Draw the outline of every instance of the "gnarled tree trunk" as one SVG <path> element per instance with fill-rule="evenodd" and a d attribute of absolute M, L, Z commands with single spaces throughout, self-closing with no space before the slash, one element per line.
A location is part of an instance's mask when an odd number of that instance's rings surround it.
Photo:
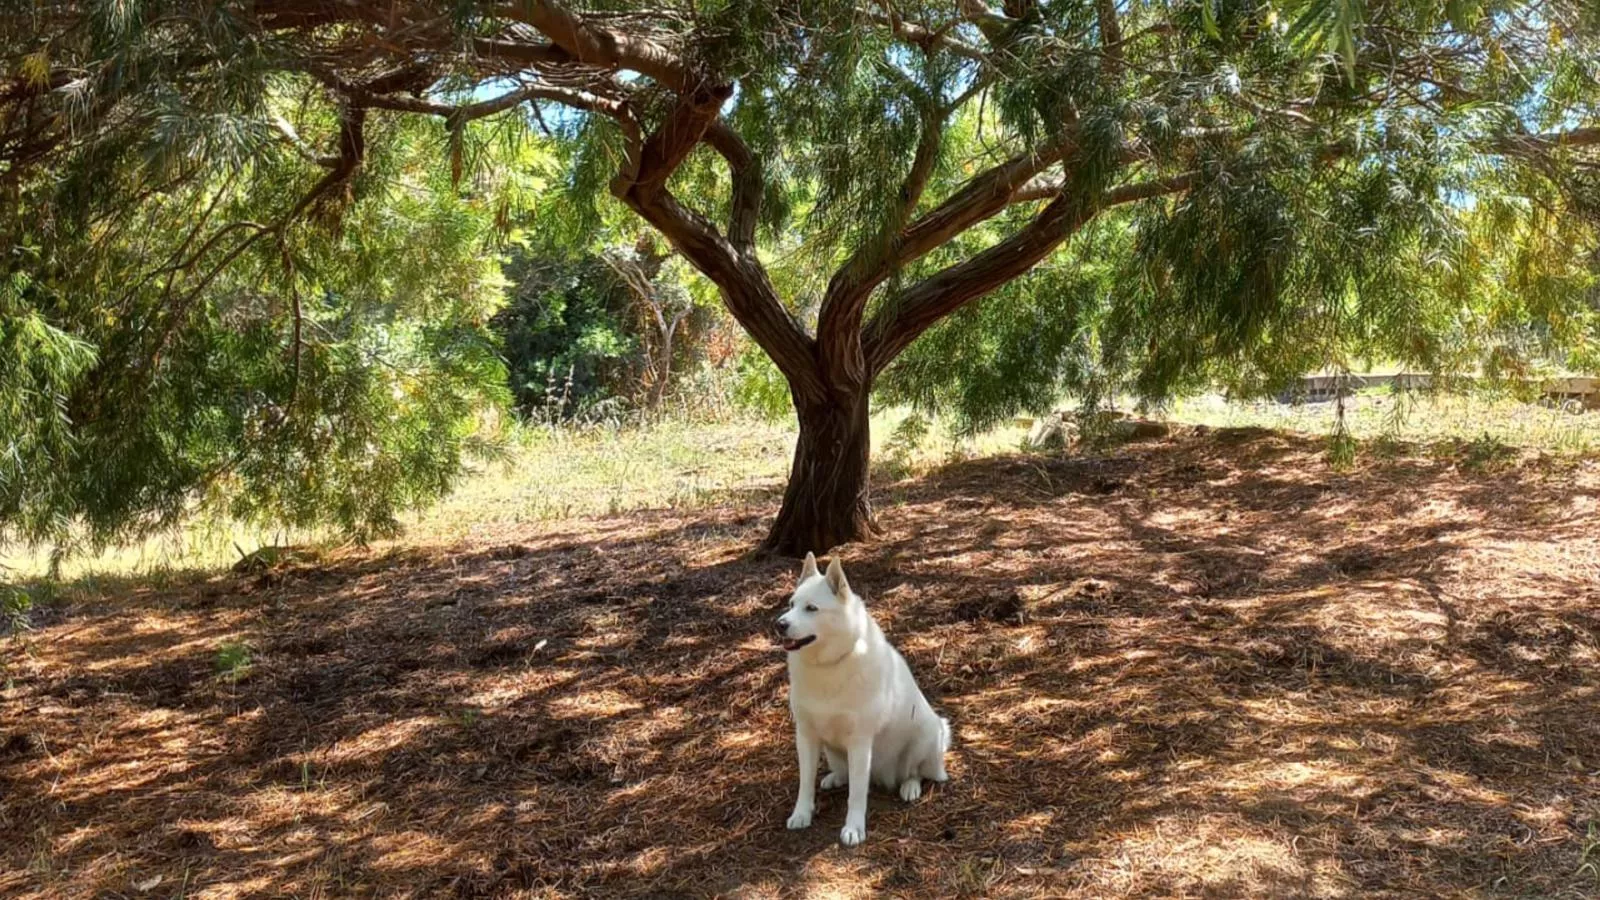
<path fill-rule="evenodd" d="M 872 538 L 878 531 L 872 512 L 869 495 L 870 443 L 869 388 L 832 391 L 829 403 L 805 403 L 796 398 L 799 433 L 791 473 L 779 513 L 761 548 L 763 552 L 792 557 L 804 556 L 807 552 L 824 553 L 840 544 Z"/>

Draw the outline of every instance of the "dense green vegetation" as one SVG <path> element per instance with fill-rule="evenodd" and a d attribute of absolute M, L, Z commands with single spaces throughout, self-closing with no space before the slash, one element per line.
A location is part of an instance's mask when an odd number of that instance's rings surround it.
<path fill-rule="evenodd" d="M 483 413 L 503 403 L 505 378 L 486 320 L 500 302 L 503 281 L 494 253 L 501 237 L 486 204 L 453 189 L 428 128 L 402 117 L 377 125 L 390 139 L 374 143 L 359 178 L 335 191 L 309 195 L 308 173 L 292 149 L 241 122 L 180 120 L 181 110 L 157 121 L 176 133 L 152 135 L 162 145 L 86 149 L 117 156 L 92 172 L 61 166 L 13 182 L 5 237 L 8 274 L 1 300 L 0 427 L 9 451 L 0 455 L 0 520 L 6 537 L 61 540 L 74 533 L 97 545 L 172 522 L 201 498 L 213 497 L 238 518 L 300 524 L 329 522 L 358 533 L 392 529 L 398 509 L 439 496 L 457 474 L 464 455 L 492 449 L 492 436 L 476 427 Z M 261 99 L 268 109 L 290 107 L 291 96 Z"/>
<path fill-rule="evenodd" d="M 1595 364 L 1600 12 L 1581 0 L 1173 0 L 1162 2 L 765 3 L 626 4 L 119 0 L 36 6 L 8 17 L 0 34 L 0 186 L 8 197 L 0 233 L 0 539 L 115 541 L 170 521 L 203 500 L 246 519 L 388 531 L 400 510 L 441 496 L 470 454 L 494 452 L 493 413 L 510 402 L 544 417 L 607 399 L 655 409 L 717 331 L 706 310 L 717 298 L 771 363 L 722 347 L 715 354 L 749 404 L 792 403 L 801 432 L 788 488 L 766 548 L 796 554 L 870 534 L 870 397 L 950 411 L 970 429 L 1072 393 L 1090 401 L 1124 390 L 1160 402 L 1210 383 L 1259 394 L 1302 372 L 1380 359 L 1412 367 L 1511 374 Z"/>

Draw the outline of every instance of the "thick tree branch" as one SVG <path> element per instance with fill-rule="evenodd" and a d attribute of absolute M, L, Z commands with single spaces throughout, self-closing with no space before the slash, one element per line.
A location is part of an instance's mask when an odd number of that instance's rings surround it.
<path fill-rule="evenodd" d="M 799 401 L 820 402 L 826 396 L 813 357 L 813 344 L 780 300 L 765 271 L 753 254 L 740 253 L 702 215 L 682 206 L 668 190 L 662 189 L 647 195 L 630 193 L 621 198 L 668 239 L 674 249 L 717 285 L 727 308 L 736 320 L 769 355 L 788 380 Z"/>
<path fill-rule="evenodd" d="M 327 70 L 317 70 L 312 73 L 332 89 L 360 106 L 438 116 L 457 124 L 500 113 L 532 100 L 546 100 L 585 110 L 616 116 L 621 112 L 621 102 L 579 90 L 542 84 L 527 85 L 493 98 L 462 105 L 445 104 L 417 97 L 377 91 L 369 84 L 353 84 L 346 82 Z"/>
<path fill-rule="evenodd" d="M 761 163 L 738 134 L 719 118 L 712 121 L 706 130 L 706 141 L 722 156 L 729 166 L 732 180 L 732 191 L 728 237 L 735 248 L 742 253 L 755 253 L 755 233 L 759 219 L 764 183 Z"/>
<path fill-rule="evenodd" d="M 938 106 L 926 92 L 919 90 L 917 98 L 922 120 L 922 130 L 914 156 L 890 214 L 882 229 L 854 252 L 830 280 L 819 313 L 817 339 L 824 364 L 829 372 L 849 384 L 864 384 L 869 375 L 861 348 L 861 320 L 870 294 L 893 267 L 898 238 L 924 192 L 939 158 L 948 110 Z"/>
<path fill-rule="evenodd" d="M 717 119 L 722 105 L 732 93 L 732 85 L 705 85 L 680 96 L 674 109 L 644 143 L 641 149 L 638 171 L 628 192 L 644 195 L 663 189 L 667 181 L 705 136 L 713 121 Z M 613 190 L 618 192 L 620 186 L 614 185 Z"/>
<path fill-rule="evenodd" d="M 862 18 L 888 28 L 891 34 L 901 41 L 918 47 L 927 52 L 940 47 L 962 57 L 981 62 L 989 60 L 987 52 L 950 34 L 948 29 L 933 30 L 919 24 L 906 21 L 892 11 L 892 5 L 890 15 L 869 10 L 858 11 Z"/>
<path fill-rule="evenodd" d="M 992 44 L 999 44 L 1004 42 L 1016 20 L 991 9 L 981 0 L 959 0 L 958 7 L 963 17 L 977 27 Z"/>
<path fill-rule="evenodd" d="M 937 206 L 905 227 L 874 255 L 861 254 L 859 263 L 854 256 L 830 284 L 829 293 L 857 293 L 862 301 L 885 280 L 895 267 L 910 263 L 998 213 L 1012 203 L 1014 194 L 1038 174 L 1067 155 L 1075 146 L 1069 139 L 1059 143 L 1020 154 L 974 176 Z M 833 287 L 854 266 L 846 283 Z"/>
<path fill-rule="evenodd" d="M 1007 239 L 969 259 L 939 271 L 915 285 L 875 316 L 865 329 L 865 351 L 872 374 L 880 372 L 923 331 L 966 304 L 1026 273 L 1102 209 L 1186 190 L 1193 184 L 1193 172 L 1119 187 L 1092 201 L 1082 201 L 1067 195 L 1059 195 L 1026 226 Z"/>
<path fill-rule="evenodd" d="M 1600 126 L 1589 126 L 1560 131 L 1522 135 L 1509 135 L 1492 140 L 1488 149 L 1509 155 L 1547 154 L 1560 149 L 1600 146 Z"/>
<path fill-rule="evenodd" d="M 571 55 L 576 62 L 608 70 L 631 70 L 647 76 L 663 86 L 682 93 L 696 89 L 707 77 L 693 70 L 677 54 L 646 38 L 600 27 L 547 0 L 524 0 L 514 5 L 497 8 L 494 12 L 501 17 L 526 23 L 546 35 L 555 46 Z"/>
<path fill-rule="evenodd" d="M 1096 11 L 1103 56 L 1101 62 L 1102 72 L 1111 78 L 1120 75 L 1123 65 L 1123 38 L 1119 15 L 1116 9 L 1116 0 L 1096 0 Z"/>
<path fill-rule="evenodd" d="M 880 243 L 859 249 L 830 281 L 819 318 L 818 337 L 826 361 L 850 379 L 866 383 L 883 367 L 874 365 L 861 337 L 861 323 L 870 294 L 898 267 L 910 263 L 1010 206 L 1014 194 L 1045 168 L 1060 160 L 1074 145 L 1065 141 L 1014 157 L 975 176 L 934 209 L 895 233 L 887 234 Z M 922 187 L 915 188 L 919 198 Z"/>
<path fill-rule="evenodd" d="M 1064 159 L 1077 145 L 1069 138 L 1058 143 L 1023 153 L 973 177 L 943 202 L 908 225 L 897 244 L 895 259 L 901 265 L 911 262 L 942 245 L 963 232 L 997 214 L 1007 206 L 1016 192 L 1050 166 Z"/>
<path fill-rule="evenodd" d="M 1066 183 L 1064 176 L 1038 176 L 1013 193 L 1008 204 L 1017 204 L 1052 199 L 1060 193 Z"/>
<path fill-rule="evenodd" d="M 1011 237 L 962 262 L 943 269 L 905 291 L 867 324 L 863 342 L 868 365 L 873 373 L 879 372 L 921 333 L 963 305 L 1016 278 L 1035 265 L 1087 220 L 1091 213 L 1079 202 L 1060 195 L 1026 226 Z"/>
<path fill-rule="evenodd" d="M 473 38 L 474 51 L 484 57 L 507 60 L 526 66 L 570 66 L 579 61 L 570 53 L 552 44 L 510 40 L 499 38 Z"/>
<path fill-rule="evenodd" d="M 677 103 L 659 127 L 645 138 L 627 103 L 565 88 L 535 87 L 455 110 L 417 109 L 457 117 L 489 112 L 488 104 L 514 104 L 528 98 L 547 99 L 606 114 L 620 122 L 629 138 L 629 157 L 611 186 L 612 192 L 670 240 L 675 249 L 718 286 L 731 313 L 775 361 L 799 393 L 819 394 L 820 388 L 810 340 L 783 305 L 753 250 L 762 189 L 762 167 L 741 138 L 718 117 L 733 88 L 730 84 L 717 83 L 654 41 L 597 26 L 551 2 L 531 0 L 518 6 L 497 8 L 496 15 L 526 23 L 549 38 L 551 45 L 479 40 L 475 45 L 480 51 L 504 57 L 525 56 L 531 65 L 578 64 L 610 73 L 625 69 L 637 72 L 678 93 Z M 726 159 L 733 177 L 733 200 L 727 238 L 702 216 L 679 203 L 666 186 L 673 174 L 702 140 Z M 399 103 L 414 107 L 417 102 L 400 98 Z"/>
<path fill-rule="evenodd" d="M 718 113 L 731 88 L 711 85 L 682 96 L 665 121 L 643 142 L 635 175 L 620 174 L 611 185 L 613 193 L 665 236 L 680 254 L 718 286 L 728 310 L 785 374 L 798 401 L 821 402 L 825 393 L 813 353 L 814 344 L 783 304 L 751 246 L 740 247 L 722 235 L 706 217 L 681 205 L 666 185 L 672 173 L 703 138 L 727 157 L 735 175 L 735 231 L 740 242 L 753 237 L 756 207 L 750 193 L 759 194 L 759 173 L 753 156 L 734 132 L 718 121 Z"/>

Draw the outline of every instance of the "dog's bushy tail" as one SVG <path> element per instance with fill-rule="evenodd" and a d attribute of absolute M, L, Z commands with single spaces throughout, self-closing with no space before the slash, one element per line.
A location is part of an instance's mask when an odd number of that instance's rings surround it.
<path fill-rule="evenodd" d="M 940 728 L 941 752 L 949 751 L 952 743 L 952 730 L 948 718 L 940 717 Z"/>

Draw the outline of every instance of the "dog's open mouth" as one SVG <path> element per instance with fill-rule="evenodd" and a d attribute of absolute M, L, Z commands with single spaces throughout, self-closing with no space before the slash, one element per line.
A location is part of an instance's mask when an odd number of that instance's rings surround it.
<path fill-rule="evenodd" d="M 789 652 L 793 652 L 801 649 L 816 640 L 816 636 L 813 635 L 802 638 L 790 640 L 785 640 L 781 642 L 784 649 Z"/>

